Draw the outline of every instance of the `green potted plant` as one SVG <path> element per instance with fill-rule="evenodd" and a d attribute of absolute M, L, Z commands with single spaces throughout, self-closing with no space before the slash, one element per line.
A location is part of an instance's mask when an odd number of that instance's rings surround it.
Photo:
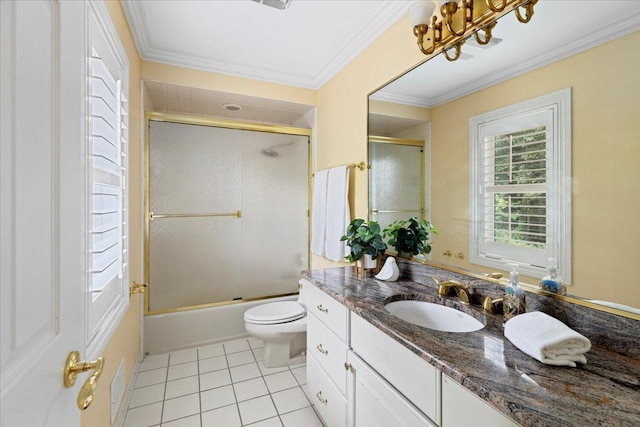
<path fill-rule="evenodd" d="M 429 242 L 429 233 L 438 234 L 437 229 L 428 220 L 418 220 L 415 216 L 407 220 L 396 220 L 383 230 L 383 237 L 390 238 L 388 241 L 389 245 L 393 247 L 399 255 L 410 257 L 420 254 L 429 254 L 431 251 L 431 246 Z"/>
<path fill-rule="evenodd" d="M 342 236 L 340 240 L 346 242 L 350 249 L 350 254 L 345 257 L 349 262 L 354 262 L 363 259 L 365 268 L 375 268 L 378 256 L 386 250 L 387 246 L 382 237 L 381 233 L 381 229 L 378 223 L 374 221 L 366 223 L 364 219 L 356 218 L 348 226 L 346 230 L 346 234 Z"/>

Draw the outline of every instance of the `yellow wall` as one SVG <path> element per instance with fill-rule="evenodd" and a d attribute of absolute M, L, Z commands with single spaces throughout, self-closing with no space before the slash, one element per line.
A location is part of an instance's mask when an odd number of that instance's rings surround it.
<path fill-rule="evenodd" d="M 486 112 L 572 86 L 573 101 L 572 122 L 573 238 L 573 286 L 570 293 L 596 299 L 614 301 L 636 307 L 640 307 L 640 290 L 637 286 L 636 262 L 640 251 L 640 228 L 634 226 L 640 210 L 640 170 L 640 119 L 640 55 L 629 53 L 638 51 L 640 31 L 630 35 L 530 73 L 433 109 L 432 116 L 432 177 L 432 220 L 442 232 L 434 237 L 434 246 L 455 252 L 468 250 L 469 173 L 468 168 L 468 118 Z M 475 270 L 491 271 L 459 260 L 444 259 L 440 251 L 434 251 L 434 261 L 457 264 Z"/>
<path fill-rule="evenodd" d="M 129 155 L 130 177 L 129 195 L 130 221 L 130 281 L 143 281 L 141 265 L 142 244 L 141 175 L 140 161 L 142 153 L 142 143 L 140 121 L 140 61 L 130 33 L 119 1 L 110 0 L 105 3 L 116 28 L 129 60 L 130 73 L 129 104 L 129 138 L 130 144 Z M 102 355 L 105 359 L 105 365 L 97 387 L 96 396 L 90 407 L 81 414 L 81 422 L 83 427 L 97 427 L 110 426 L 110 384 L 123 356 L 125 360 L 125 384 L 128 385 L 139 352 L 141 311 L 139 294 L 131 298 L 129 308 Z"/>
<path fill-rule="evenodd" d="M 141 68 L 141 75 L 142 79 L 216 91 L 232 93 L 309 105 L 316 105 L 317 92 L 313 90 L 256 80 L 186 68 L 170 65 L 146 61 L 142 61 Z"/>

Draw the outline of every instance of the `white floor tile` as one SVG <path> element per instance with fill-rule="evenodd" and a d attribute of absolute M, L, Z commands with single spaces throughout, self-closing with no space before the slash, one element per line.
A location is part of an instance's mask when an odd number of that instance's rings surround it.
<path fill-rule="evenodd" d="M 292 370 L 295 369 L 303 367 L 306 367 L 306 363 L 299 363 L 301 364 L 290 365 L 289 368 L 290 369 Z"/>
<path fill-rule="evenodd" d="M 265 381 L 270 392 L 272 393 L 299 386 L 295 378 L 291 372 L 288 369 L 287 371 L 274 374 L 270 375 L 264 377 Z"/>
<path fill-rule="evenodd" d="M 170 365 L 174 365 L 181 364 L 189 362 L 196 361 L 198 358 L 197 350 L 195 349 L 187 349 L 175 352 L 170 353 L 169 362 Z"/>
<path fill-rule="evenodd" d="M 251 363 L 253 364 L 248 364 L 230 368 L 231 375 L 233 383 L 243 381 L 254 378 L 260 377 L 261 375 L 260 371 L 256 363 Z"/>
<path fill-rule="evenodd" d="M 275 404 L 277 410 L 280 415 L 310 406 L 309 401 L 300 387 L 294 388 L 274 393 L 271 396 Z"/>
<path fill-rule="evenodd" d="M 257 362 L 262 361 L 262 348 L 256 348 L 258 349 L 253 349 L 252 351 Z"/>
<path fill-rule="evenodd" d="M 312 407 L 307 407 L 302 409 L 285 414 L 281 415 L 281 419 L 285 427 L 298 427 L 302 426 L 307 427 L 323 427 L 323 425 L 316 414 Z"/>
<path fill-rule="evenodd" d="M 161 402 L 132 409 L 127 411 L 125 419 L 124 427 L 146 427 L 160 424 L 163 405 Z"/>
<path fill-rule="evenodd" d="M 204 373 L 224 369 L 228 367 L 225 355 L 204 359 L 199 361 L 199 369 L 201 374 Z"/>
<path fill-rule="evenodd" d="M 161 402 L 164 400 L 165 388 L 165 383 L 158 384 L 134 389 L 129 403 L 129 408 L 133 408 L 145 405 L 152 403 Z"/>
<path fill-rule="evenodd" d="M 305 366 L 293 369 L 290 370 L 298 382 L 298 384 L 302 385 L 306 384 L 306 366 Z"/>
<path fill-rule="evenodd" d="M 265 420 L 254 423 L 247 425 L 249 427 L 282 427 L 282 423 L 278 417 L 274 417 Z"/>
<path fill-rule="evenodd" d="M 277 412 L 270 397 L 268 396 L 261 397 L 238 403 L 241 419 L 244 424 L 249 424 L 276 416 L 277 416 Z"/>
<path fill-rule="evenodd" d="M 233 404 L 235 403 L 235 395 L 232 386 L 225 386 L 205 391 L 200 394 L 202 409 L 203 412 Z"/>
<path fill-rule="evenodd" d="M 255 349 L 263 347 L 263 341 L 255 338 L 253 337 L 249 337 L 248 339 L 249 347 L 250 345 L 251 349 Z"/>
<path fill-rule="evenodd" d="M 226 427 L 240 427 L 241 423 L 237 405 L 235 404 L 202 413 L 202 426 L 205 427 L 215 426 Z"/>
<path fill-rule="evenodd" d="M 224 348 L 226 354 L 236 353 L 242 351 L 251 350 L 247 338 L 231 341 L 223 343 Z"/>
<path fill-rule="evenodd" d="M 206 346 L 198 348 L 198 357 L 200 360 L 208 358 L 220 356 L 224 356 L 224 349 L 223 344 L 213 344 Z"/>
<path fill-rule="evenodd" d="M 161 368 L 138 373 L 134 389 L 135 388 L 143 387 L 155 384 L 164 383 L 167 379 L 167 368 Z"/>
<path fill-rule="evenodd" d="M 200 414 L 191 416 L 164 423 L 162 423 L 162 427 L 201 427 Z M 203 425 L 207 426 L 206 424 Z"/>
<path fill-rule="evenodd" d="M 170 421 L 200 413 L 200 400 L 198 394 L 191 394 L 193 395 L 184 396 L 173 399 L 165 400 L 162 415 L 162 421 L 165 422 Z"/>
<path fill-rule="evenodd" d="M 169 366 L 167 380 L 169 381 L 186 377 L 198 375 L 198 367 L 197 362 L 190 362 L 177 365 Z"/>
<path fill-rule="evenodd" d="M 263 379 L 260 377 L 249 380 L 233 384 L 233 387 L 235 391 L 236 398 L 238 402 L 269 394 L 269 392 Z"/>
<path fill-rule="evenodd" d="M 256 361 L 251 350 L 234 353 L 227 355 L 227 360 L 229 367 L 233 367 L 250 363 L 255 363 Z"/>
<path fill-rule="evenodd" d="M 165 399 L 170 399 L 191 394 L 199 392 L 199 381 L 197 376 L 193 376 L 189 377 L 183 378 L 176 380 L 166 382 L 166 388 Z"/>
<path fill-rule="evenodd" d="M 151 355 L 145 356 L 140 368 L 140 372 L 169 366 L 168 365 L 169 355 L 167 354 L 160 354 L 158 355 Z"/>
<path fill-rule="evenodd" d="M 232 384 L 231 380 L 230 371 L 227 369 L 220 370 L 206 373 L 200 375 L 200 390 L 202 391 L 223 386 Z"/>
<path fill-rule="evenodd" d="M 280 372 L 288 371 L 290 369 L 286 366 L 282 367 L 271 368 L 267 368 L 262 361 L 259 361 L 258 364 L 259 367 L 261 372 L 263 376 L 269 375 Z"/>

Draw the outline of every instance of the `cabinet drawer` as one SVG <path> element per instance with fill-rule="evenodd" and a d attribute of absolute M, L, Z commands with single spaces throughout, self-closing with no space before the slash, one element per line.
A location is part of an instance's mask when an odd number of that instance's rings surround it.
<path fill-rule="evenodd" d="M 412 404 L 357 356 L 350 352 L 348 356 L 350 382 L 354 384 L 349 386 L 354 389 L 353 410 L 353 415 L 356 427 L 394 426 L 427 427 L 438 427 L 426 417 Z"/>
<path fill-rule="evenodd" d="M 348 309 L 343 305 L 304 279 L 300 280 L 302 286 L 300 293 L 309 313 L 313 314 L 335 334 L 343 342 L 348 343 L 347 337 L 348 325 Z"/>
<path fill-rule="evenodd" d="M 347 403 L 345 398 L 329 378 L 312 355 L 307 355 L 307 382 L 306 387 L 310 401 L 322 418 L 326 427 L 346 426 Z"/>
<path fill-rule="evenodd" d="M 346 361 L 347 353 L 347 346 L 335 335 L 315 316 L 311 314 L 307 316 L 307 342 L 308 354 L 312 354 L 320 365 L 337 386 L 343 395 L 346 395 L 346 371 L 344 365 Z"/>
<path fill-rule="evenodd" d="M 354 314 L 351 319 L 351 345 L 355 353 L 366 362 L 432 420 L 439 424 L 441 420 L 441 375 L 440 371 L 360 317 Z"/>

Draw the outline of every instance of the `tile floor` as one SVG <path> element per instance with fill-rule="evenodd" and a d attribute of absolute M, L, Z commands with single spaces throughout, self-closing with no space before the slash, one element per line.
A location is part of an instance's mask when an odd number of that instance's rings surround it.
<path fill-rule="evenodd" d="M 174 427 L 225 427 L 246 426 L 323 427 L 305 394 L 306 364 L 280 368 L 266 368 L 262 362 L 262 342 L 253 338 L 248 338 L 165 354 L 147 356 L 141 366 L 126 414 L 124 427 L 144 427 L 151 426 Z"/>

